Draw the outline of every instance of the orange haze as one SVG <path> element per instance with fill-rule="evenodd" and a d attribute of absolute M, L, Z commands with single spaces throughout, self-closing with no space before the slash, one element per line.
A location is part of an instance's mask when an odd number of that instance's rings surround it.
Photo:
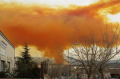
<path fill-rule="evenodd" d="M 81 44 L 83 39 L 83 38 L 90 33 L 90 30 L 95 33 L 96 39 L 100 39 L 101 30 L 100 29 L 104 30 L 106 26 L 106 22 L 108 19 L 106 16 L 107 13 L 112 14 L 116 14 L 120 12 L 120 7 L 119 9 L 120 1 L 120 0 L 106 0 L 106 2 L 103 1 L 105 0 L 102 0 L 97 3 L 86 6 L 80 6 L 72 5 L 68 8 L 59 7 L 55 8 L 51 8 L 50 6 L 46 5 L 29 5 L 14 3 L 1 3 L 1 29 L 2 31 L 17 48 L 20 44 L 21 45 L 23 46 L 26 41 L 29 45 L 37 47 L 39 50 L 44 52 L 44 56 L 47 57 L 53 57 L 55 58 L 57 62 L 61 62 L 61 61 L 63 58 L 62 54 L 57 52 L 57 45 L 60 45 L 63 49 L 67 49 L 67 46 L 69 46 L 71 42 L 71 40 L 77 42 L 81 39 Z M 108 27 L 107 27 L 109 35 L 111 35 L 116 27 L 118 25 L 116 24 L 108 23 Z M 99 42 L 95 42 L 98 43 L 99 45 Z"/>

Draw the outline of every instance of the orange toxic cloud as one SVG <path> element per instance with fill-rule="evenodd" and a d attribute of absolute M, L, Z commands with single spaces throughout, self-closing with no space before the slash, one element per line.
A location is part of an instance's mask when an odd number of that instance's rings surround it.
<path fill-rule="evenodd" d="M 19 45 L 23 46 L 26 41 L 30 46 L 34 46 L 38 48 L 37 49 L 43 52 L 45 57 L 54 57 L 57 62 L 61 63 L 61 62 L 63 59 L 63 54 L 57 51 L 57 45 L 61 46 L 63 49 L 67 49 L 67 47 L 71 44 L 71 40 L 77 42 L 81 39 L 81 44 L 87 34 L 88 36 L 91 31 L 89 30 L 92 30 L 95 34 L 95 39 L 100 39 L 101 30 L 100 29 L 104 30 L 106 26 L 106 21 L 109 19 L 106 17 L 107 13 L 112 14 L 116 14 L 120 12 L 119 8 L 120 2 L 120 0 L 106 0 L 106 2 L 105 2 L 102 0 L 97 3 L 92 4 L 87 6 L 81 6 L 71 5 L 71 6 L 67 8 L 60 7 L 54 8 L 49 7 L 51 6 L 41 5 L 29 5 L 14 3 L 1 3 L 1 30 L 9 39 L 15 46 L 16 47 L 21 46 Z M 109 35 L 113 34 L 114 30 L 115 29 L 117 25 L 113 23 L 107 23 L 108 25 L 108 27 L 107 27 Z M 96 44 L 99 44 L 99 42 L 96 42 Z"/>

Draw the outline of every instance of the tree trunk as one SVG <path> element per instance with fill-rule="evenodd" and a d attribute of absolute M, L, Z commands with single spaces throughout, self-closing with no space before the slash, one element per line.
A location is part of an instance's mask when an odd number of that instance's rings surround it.
<path fill-rule="evenodd" d="M 100 71 L 101 77 L 101 79 L 104 79 L 104 75 L 102 71 Z"/>
<path fill-rule="evenodd" d="M 91 74 L 88 74 L 88 79 L 92 78 L 91 77 Z"/>

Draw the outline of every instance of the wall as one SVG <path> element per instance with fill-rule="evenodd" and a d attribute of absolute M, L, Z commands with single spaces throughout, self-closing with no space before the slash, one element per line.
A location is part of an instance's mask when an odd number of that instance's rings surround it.
<path fill-rule="evenodd" d="M 15 52 L 15 48 L 14 47 L 6 37 L 1 33 L 0 36 L 0 72 L 1 70 L 1 60 L 5 61 L 6 65 L 9 61 L 10 63 L 10 71 L 14 66 L 14 62 Z"/>

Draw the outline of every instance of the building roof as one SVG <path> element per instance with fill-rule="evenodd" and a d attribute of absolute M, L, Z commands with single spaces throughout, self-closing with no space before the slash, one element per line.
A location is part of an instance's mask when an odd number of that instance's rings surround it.
<path fill-rule="evenodd" d="M 15 48 L 13 44 L 9 41 L 5 35 L 0 31 L 0 35 L 10 44 L 13 48 Z"/>

